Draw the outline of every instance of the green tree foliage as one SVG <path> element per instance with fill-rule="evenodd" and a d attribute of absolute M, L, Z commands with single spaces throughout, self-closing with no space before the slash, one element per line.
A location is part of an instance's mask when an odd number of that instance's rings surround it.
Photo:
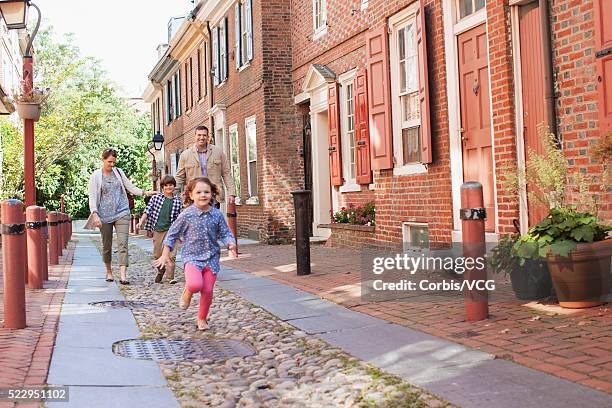
<path fill-rule="evenodd" d="M 74 217 L 85 217 L 89 214 L 87 185 L 91 173 L 101 166 L 100 152 L 108 147 L 114 147 L 119 153 L 117 164 L 137 186 L 149 188 L 150 163 L 146 153 L 147 143 L 151 136 L 150 121 L 147 115 L 142 115 L 132 108 L 121 98 L 96 59 L 83 56 L 70 35 L 58 39 L 51 28 L 46 28 L 38 34 L 35 44 L 35 86 L 51 88 L 51 95 L 43 109 L 40 121 L 35 124 L 35 160 L 37 203 L 51 209 L 59 209 L 59 196 L 65 195 L 66 211 Z M 3 175 L 2 198 L 23 198 L 23 130 L 15 128 L 8 119 L 1 119 L 0 124 L 1 140 L 4 157 L 2 164 Z M 137 211 L 145 207 L 142 199 L 136 198 Z"/>

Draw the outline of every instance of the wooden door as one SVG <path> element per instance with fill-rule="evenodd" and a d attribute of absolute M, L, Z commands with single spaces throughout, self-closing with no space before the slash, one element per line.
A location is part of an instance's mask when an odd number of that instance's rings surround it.
<path fill-rule="evenodd" d="M 602 136 L 612 131 L 612 1 L 608 0 L 594 0 L 595 6 L 595 52 L 597 71 L 597 87 L 599 99 L 599 109 L 600 127 Z"/>
<path fill-rule="evenodd" d="M 540 154 L 544 152 L 539 136 L 538 127 L 545 125 L 547 116 L 545 99 L 544 78 L 544 73 L 540 18 L 538 2 L 534 2 L 519 8 L 520 63 L 521 68 L 523 116 L 523 136 L 526 160 L 530 159 L 530 150 Z M 545 205 L 527 199 L 529 226 L 534 225 L 546 217 L 548 211 Z M 527 185 L 527 192 L 531 192 L 531 186 Z"/>
<path fill-rule="evenodd" d="M 492 143 L 490 119 L 490 105 L 486 25 L 482 24 L 458 36 L 461 122 L 461 134 L 463 149 L 463 172 L 464 182 L 471 181 L 479 181 L 483 186 L 484 203 L 487 213 L 487 218 L 485 224 L 486 231 L 495 231 L 495 213 L 493 171 Z"/>

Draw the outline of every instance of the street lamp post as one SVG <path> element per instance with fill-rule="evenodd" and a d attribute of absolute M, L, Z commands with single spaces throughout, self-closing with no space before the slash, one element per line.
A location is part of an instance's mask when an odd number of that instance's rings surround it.
<path fill-rule="evenodd" d="M 40 9 L 33 3 L 29 0 L 0 0 L 0 12 L 8 29 L 25 29 L 27 25 L 27 20 L 28 10 L 30 6 L 34 7 L 37 11 L 38 15 L 38 20 L 35 28 L 29 40 L 23 60 L 23 79 L 27 84 L 29 89 L 33 89 L 33 61 L 31 53 L 32 44 L 40 26 L 41 16 Z M 35 180 L 34 165 L 34 119 L 24 119 L 24 174 L 25 206 L 27 207 L 36 204 Z"/>
<path fill-rule="evenodd" d="M 164 140 L 163 136 L 158 132 L 153 136 L 153 140 L 149 141 L 148 148 L 148 152 L 152 157 L 152 170 L 151 174 L 153 189 L 154 191 L 157 190 L 157 185 L 158 173 L 156 160 L 155 153 L 150 150 L 153 149 L 156 151 L 161 151 L 163 146 Z"/>

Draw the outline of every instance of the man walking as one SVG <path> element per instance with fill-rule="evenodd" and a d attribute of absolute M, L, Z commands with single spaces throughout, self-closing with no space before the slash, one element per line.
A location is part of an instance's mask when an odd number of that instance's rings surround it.
<path fill-rule="evenodd" d="M 227 192 L 228 204 L 234 203 L 235 195 L 235 187 L 228 160 L 221 147 L 209 144 L 209 132 L 207 126 L 201 125 L 195 128 L 195 145 L 181 153 L 175 178 L 179 186 L 183 186 L 192 179 L 196 177 L 208 177 L 212 182 L 218 186 L 220 192 L 214 204 L 218 209 L 223 201 Z"/>

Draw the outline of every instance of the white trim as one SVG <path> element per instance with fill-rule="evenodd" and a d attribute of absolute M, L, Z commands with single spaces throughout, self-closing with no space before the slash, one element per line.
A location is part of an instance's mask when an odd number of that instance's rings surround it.
<path fill-rule="evenodd" d="M 429 244 L 427 248 L 416 248 L 411 246 L 412 242 L 410 239 L 410 227 L 426 227 L 429 235 L 429 226 L 427 223 L 413 222 L 402 222 L 402 235 L 403 251 L 410 250 L 414 251 L 415 250 L 422 250 L 426 251 L 429 250 Z M 429 237 L 428 240 L 429 242 Z"/>
<path fill-rule="evenodd" d="M 338 76 L 338 81 L 340 84 L 339 106 L 340 126 L 340 139 L 342 159 L 342 167 L 345 189 L 340 188 L 340 192 L 358 191 L 362 190 L 356 182 L 356 166 L 355 169 L 355 177 L 349 179 L 347 170 L 350 170 L 350 144 L 347 137 L 347 130 L 346 93 L 347 86 L 352 85 L 358 69 L 355 68 Z M 353 101 L 353 119 L 355 122 L 355 107 Z M 351 189 L 351 186 L 358 186 L 358 190 Z M 353 129 L 356 133 L 356 123 L 354 123 Z M 353 98 L 354 96 L 355 89 L 353 89 Z M 353 136 L 355 139 L 356 135 Z"/>
<path fill-rule="evenodd" d="M 248 204 L 252 204 L 248 201 L 252 201 L 251 198 L 257 197 L 258 194 L 253 195 L 251 191 L 251 176 L 250 165 L 251 161 L 249 158 L 249 137 L 248 130 L 250 126 L 255 126 L 255 161 L 258 166 L 257 147 L 257 130 L 256 115 L 251 116 L 246 118 L 244 122 L 245 135 L 246 151 L 247 178 L 247 192 L 250 198 L 245 202 Z M 257 179 L 258 183 L 259 181 L 258 177 Z"/>
<path fill-rule="evenodd" d="M 294 96 L 294 104 L 300 104 L 306 101 L 310 100 L 310 94 L 307 92 L 303 92 Z"/>
<path fill-rule="evenodd" d="M 232 142 L 231 140 L 232 136 L 232 132 L 235 131 L 236 133 L 236 143 L 237 155 L 238 161 L 237 162 L 239 179 L 237 184 L 234 179 L 234 185 L 238 184 L 236 189 L 241 192 L 240 182 L 241 178 L 240 165 L 240 155 L 239 138 L 238 123 L 234 123 L 228 127 L 228 157 L 230 165 L 230 172 L 233 179 L 233 167 L 234 163 L 232 161 L 232 150 L 231 152 Z M 237 197 L 241 196 L 237 193 Z"/>
<path fill-rule="evenodd" d="M 313 41 L 319 39 L 327 33 L 327 0 L 312 0 L 312 10 L 313 32 Z M 320 9 L 321 15 L 322 25 L 319 27 L 316 26 L 316 14 L 315 10 L 317 1 L 321 2 L 320 3 L 321 11 Z"/>
<path fill-rule="evenodd" d="M 393 168 L 393 176 L 399 176 L 419 174 L 427 173 L 428 171 L 427 167 L 420 163 L 410 163 L 405 165 Z"/>
<path fill-rule="evenodd" d="M 511 14 L 513 53 L 513 63 L 515 83 L 515 93 L 514 97 L 515 101 L 516 144 L 517 154 L 517 168 L 524 170 L 526 161 L 525 152 L 525 147 L 523 117 L 522 85 L 521 54 L 519 19 L 519 4 L 510 8 Z M 522 235 L 528 231 L 528 216 L 527 195 L 526 188 L 519 187 L 519 213 L 520 231 Z"/>
<path fill-rule="evenodd" d="M 394 167 L 393 175 L 419 174 L 428 170 L 420 163 L 408 163 L 404 165 L 403 152 L 402 127 L 402 117 L 400 101 L 399 88 L 400 72 L 398 72 L 398 61 L 399 51 L 397 45 L 398 28 L 409 23 L 416 25 L 415 18 L 419 3 L 414 1 L 414 3 L 398 13 L 389 18 L 389 40 L 391 97 L 392 113 L 393 153 L 394 161 L 398 167 Z M 417 51 L 415 43 L 415 51 Z"/>
<path fill-rule="evenodd" d="M 477 12 L 470 15 L 460 20 L 456 21 L 453 27 L 453 34 L 457 35 L 469 30 L 481 24 L 486 22 L 486 6 Z"/>
<path fill-rule="evenodd" d="M 358 184 L 354 183 L 345 183 L 345 184 L 339 187 L 339 192 L 341 193 L 356 192 L 360 192 L 362 187 Z"/>

